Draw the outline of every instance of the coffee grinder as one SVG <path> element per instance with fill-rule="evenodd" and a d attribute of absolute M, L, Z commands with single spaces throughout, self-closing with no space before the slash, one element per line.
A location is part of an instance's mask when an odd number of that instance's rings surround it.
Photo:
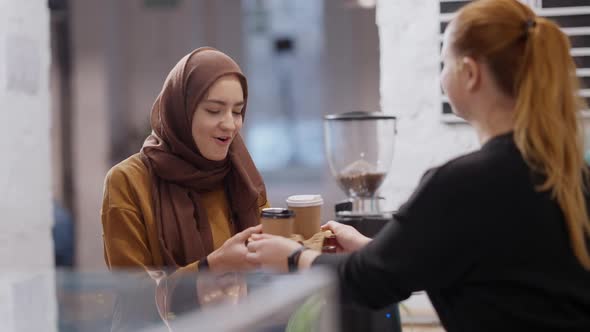
<path fill-rule="evenodd" d="M 392 220 L 392 212 L 382 211 L 379 203 L 383 198 L 378 195 L 378 190 L 384 181 L 391 167 L 393 157 L 396 134 L 396 117 L 378 112 L 358 112 L 328 115 L 324 117 L 324 136 L 326 153 L 331 171 L 339 186 L 349 198 L 335 206 L 335 218 L 338 222 L 353 226 L 361 233 L 369 237 L 374 237 L 384 225 Z M 349 332 L 356 331 L 384 331 L 401 332 L 401 325 L 398 307 L 396 302 L 381 310 L 371 310 L 350 305 L 343 305 L 341 314 L 343 331 Z"/>
<path fill-rule="evenodd" d="M 396 132 L 396 117 L 377 112 L 352 112 L 348 113 L 328 115 L 324 117 L 324 134 L 326 154 L 332 174 L 340 187 L 349 198 L 335 205 L 336 221 L 353 226 L 366 236 L 372 237 L 380 230 L 383 225 L 392 219 L 392 213 L 380 209 L 380 202 L 383 198 L 377 194 L 379 188 L 384 181 L 391 167 L 393 157 Z"/>

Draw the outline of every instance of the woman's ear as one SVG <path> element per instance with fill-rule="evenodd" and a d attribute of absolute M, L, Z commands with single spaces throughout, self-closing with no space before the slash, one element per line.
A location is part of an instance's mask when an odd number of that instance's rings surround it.
<path fill-rule="evenodd" d="M 464 86 L 468 91 L 472 91 L 476 89 L 479 85 L 481 80 L 481 67 L 479 63 L 470 57 L 463 57 L 460 64 Z"/>

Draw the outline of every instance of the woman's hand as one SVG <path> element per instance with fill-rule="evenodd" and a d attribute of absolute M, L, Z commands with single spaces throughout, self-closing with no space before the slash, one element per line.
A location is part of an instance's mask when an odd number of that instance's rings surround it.
<path fill-rule="evenodd" d="M 347 253 L 355 251 L 363 247 L 372 240 L 372 239 L 365 236 L 358 232 L 354 227 L 347 225 L 342 224 L 334 221 L 330 221 L 320 227 L 323 231 L 327 230 L 331 230 L 334 234 L 339 245 L 340 246 L 339 251 Z"/>
<path fill-rule="evenodd" d="M 246 242 L 253 234 L 260 233 L 262 229 L 261 225 L 251 227 L 235 235 L 229 239 L 219 248 L 207 256 L 209 268 L 212 272 L 227 272 L 251 270 L 258 268 L 258 265 L 247 261 L 245 256 L 248 252 L 246 245 Z"/>
<path fill-rule="evenodd" d="M 246 257 L 247 261 L 255 265 L 259 265 L 264 268 L 268 268 L 278 272 L 288 272 L 287 257 L 294 251 L 302 245 L 299 243 L 283 237 L 266 234 L 253 234 L 250 238 L 247 248 L 249 252 Z"/>

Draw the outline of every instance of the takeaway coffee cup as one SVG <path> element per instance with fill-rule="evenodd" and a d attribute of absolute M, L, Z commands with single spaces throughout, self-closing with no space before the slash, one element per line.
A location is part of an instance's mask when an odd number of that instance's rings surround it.
<path fill-rule="evenodd" d="M 320 231 L 321 217 L 321 210 L 323 203 L 322 195 L 295 195 L 287 198 L 286 203 L 289 209 L 295 211 L 295 219 L 293 227 L 293 233 L 302 235 L 304 239 L 308 239 Z"/>
<path fill-rule="evenodd" d="M 266 208 L 262 210 L 261 215 L 262 232 L 268 234 L 277 235 L 285 237 L 290 237 L 293 232 L 293 226 L 295 214 L 292 210 L 281 208 Z"/>

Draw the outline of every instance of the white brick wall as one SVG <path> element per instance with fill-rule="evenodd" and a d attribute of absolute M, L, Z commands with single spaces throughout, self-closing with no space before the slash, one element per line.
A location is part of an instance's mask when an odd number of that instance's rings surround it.
<path fill-rule="evenodd" d="M 46 2 L 33 0 L 0 0 L 0 94 L 1 112 L 0 131 L 2 135 L 0 142 L 0 241 L 0 331 L 55 331 L 55 306 L 53 298 L 53 246 L 51 238 L 52 215 L 50 177 L 49 138 L 49 93 L 48 80 L 50 56 L 49 47 L 49 14 Z"/>
<path fill-rule="evenodd" d="M 0 166 L 0 246 L 0 267 L 35 266 L 45 267 L 53 265 L 50 236 L 51 218 L 51 200 L 49 154 L 49 104 L 48 71 L 49 65 L 48 12 L 46 4 L 35 1 L 5 1 L 0 1 L 0 97 L 2 113 L 0 148 L 2 155 Z"/>
<path fill-rule="evenodd" d="M 381 193 L 386 199 L 385 208 L 395 209 L 407 199 L 415 187 L 424 171 L 453 157 L 478 147 L 476 137 L 472 129 L 466 124 L 446 124 L 441 121 L 439 70 L 439 40 L 438 1 L 430 0 L 379 0 L 377 4 L 377 23 L 379 28 L 381 55 L 380 59 L 381 73 L 380 94 L 383 112 L 397 115 L 399 120 L 394 159 L 390 175 L 381 189 Z"/>

